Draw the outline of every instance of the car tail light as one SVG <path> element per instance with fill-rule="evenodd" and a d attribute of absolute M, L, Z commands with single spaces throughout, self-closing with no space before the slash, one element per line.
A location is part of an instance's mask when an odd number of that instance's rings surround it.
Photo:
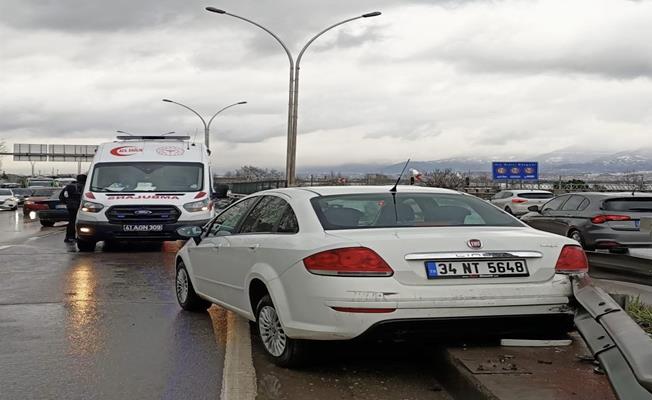
<path fill-rule="evenodd" d="M 628 216 L 624 215 L 598 215 L 591 218 L 591 222 L 594 224 L 602 224 L 609 221 L 628 221 L 632 219 Z"/>
<path fill-rule="evenodd" d="M 344 276 L 386 277 L 393 275 L 393 271 L 385 261 L 375 252 L 369 248 L 361 247 L 349 247 L 329 250 L 314 254 L 308 257 L 303 260 L 305 266 L 308 271 L 314 274 L 321 275 Z"/>
<path fill-rule="evenodd" d="M 44 210 L 49 209 L 49 206 L 46 204 L 42 203 L 32 202 L 28 203 L 26 202 L 27 207 L 25 207 L 29 210 Z"/>
<path fill-rule="evenodd" d="M 92 199 L 90 200 L 96 199 L 93 193 L 91 192 L 86 192 L 84 196 L 88 199 Z"/>
<path fill-rule="evenodd" d="M 513 203 L 518 204 L 525 203 L 529 200 L 518 198 L 514 198 L 510 201 Z"/>
<path fill-rule="evenodd" d="M 577 273 L 588 272 L 588 261 L 585 252 L 580 246 L 570 245 L 565 245 L 562 250 L 556 264 L 555 269 L 557 273 Z"/>

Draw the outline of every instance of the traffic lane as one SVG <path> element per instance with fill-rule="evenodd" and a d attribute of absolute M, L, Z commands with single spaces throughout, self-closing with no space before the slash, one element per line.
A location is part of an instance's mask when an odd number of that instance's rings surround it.
<path fill-rule="evenodd" d="M 45 228 L 41 226 L 38 220 L 32 220 L 24 217 L 21 209 L 16 211 L 0 210 L 0 244 L 15 242 L 19 242 L 27 238 L 49 234 L 61 230 L 61 223 L 52 228 Z"/>
<path fill-rule="evenodd" d="M 253 360 L 257 378 L 258 400 L 286 400 L 299 399 L 324 400 L 342 399 L 413 400 L 448 400 L 452 398 L 437 380 L 438 366 L 432 355 L 434 351 L 434 347 L 417 341 L 407 342 L 381 342 L 363 341 L 316 343 L 307 366 L 292 370 L 281 368 L 271 363 L 265 355 L 260 339 L 252 329 L 252 338 Z"/>
<path fill-rule="evenodd" d="M 73 247 L 63 244 L 63 233 L 0 249 L 0 385 L 3 398 L 77 398 L 81 399 L 126 398 L 182 398 L 217 399 L 220 393 L 224 350 L 224 312 L 215 306 L 207 313 L 194 314 L 181 311 L 174 298 L 173 287 L 175 246 L 151 247 L 146 252 L 124 251 L 105 252 L 100 248 L 94 253 L 77 253 Z"/>

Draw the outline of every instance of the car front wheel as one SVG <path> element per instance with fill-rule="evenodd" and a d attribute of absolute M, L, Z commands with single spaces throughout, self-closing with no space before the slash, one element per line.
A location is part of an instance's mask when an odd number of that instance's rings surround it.
<path fill-rule="evenodd" d="M 55 221 L 41 220 L 40 222 L 43 227 L 50 227 L 54 226 Z"/>
<path fill-rule="evenodd" d="M 306 350 L 307 342 L 289 338 L 284 331 L 274 305 L 269 295 L 265 295 L 258 304 L 256 311 L 256 323 L 260 338 L 266 353 L 276 365 L 287 368 L 299 366 L 304 363 Z"/>
<path fill-rule="evenodd" d="M 186 268 L 183 262 L 179 262 L 177 266 L 175 284 L 175 290 L 178 303 L 184 310 L 196 312 L 199 311 L 206 311 L 211 305 L 211 303 L 199 297 L 195 291 Z"/>
<path fill-rule="evenodd" d="M 95 250 L 96 242 L 87 240 L 78 239 L 77 242 L 77 246 L 79 251 L 82 252 L 92 252 Z"/>

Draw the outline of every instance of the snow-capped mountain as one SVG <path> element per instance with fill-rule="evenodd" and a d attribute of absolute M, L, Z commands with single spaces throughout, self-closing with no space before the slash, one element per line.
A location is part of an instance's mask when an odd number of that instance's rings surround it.
<path fill-rule="evenodd" d="M 538 161 L 540 166 L 540 172 L 548 174 L 603 173 L 622 173 L 648 171 L 652 171 L 652 148 L 642 148 L 630 151 L 615 152 L 588 150 L 576 147 L 571 147 L 533 157 L 506 157 L 502 156 L 488 157 L 466 157 L 448 158 L 429 161 L 411 161 L 409 166 L 423 172 L 448 168 L 463 172 L 490 172 L 492 161 Z M 300 168 L 299 174 L 327 174 L 331 171 L 348 175 L 375 173 L 394 175 L 400 173 L 405 161 L 389 165 L 377 164 L 350 164 L 335 166 Z"/>

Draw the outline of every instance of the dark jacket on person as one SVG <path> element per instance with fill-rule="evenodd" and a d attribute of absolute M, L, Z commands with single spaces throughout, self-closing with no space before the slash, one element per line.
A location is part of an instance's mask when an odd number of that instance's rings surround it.
<path fill-rule="evenodd" d="M 68 184 L 60 193 L 59 196 L 60 201 L 66 204 L 67 208 L 77 210 L 80 206 L 83 188 L 83 184 L 77 182 Z"/>

